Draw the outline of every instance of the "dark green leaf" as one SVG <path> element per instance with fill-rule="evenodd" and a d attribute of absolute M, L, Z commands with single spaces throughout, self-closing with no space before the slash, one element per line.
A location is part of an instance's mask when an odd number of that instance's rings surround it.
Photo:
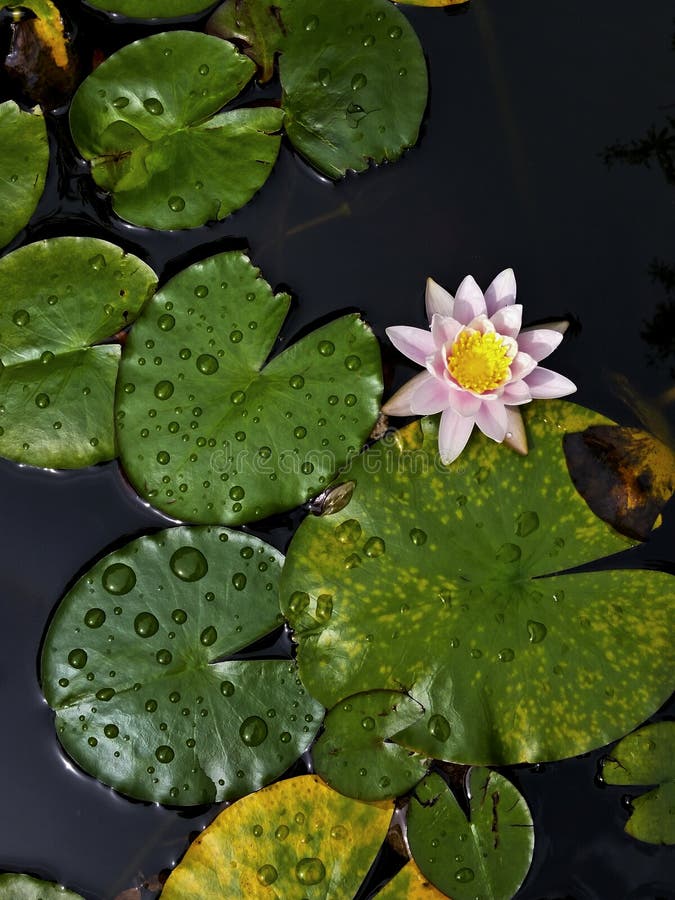
<path fill-rule="evenodd" d="M 214 256 L 181 272 L 157 294 L 135 326 L 124 349 L 117 395 L 118 437 L 123 464 L 135 488 L 157 507 L 182 520 L 237 524 L 293 508 L 321 490 L 345 461 L 363 445 L 377 416 L 381 387 L 380 356 L 376 338 L 357 315 L 345 316 L 308 335 L 265 365 L 291 301 L 287 294 L 275 295 L 244 254 L 232 252 Z"/>
<path fill-rule="evenodd" d="M 455 900 L 507 900 L 515 895 L 527 874 L 532 858 L 534 843 L 534 833 L 532 819 L 525 800 L 511 783 L 498 773 L 481 768 L 473 768 L 468 772 L 466 785 L 470 806 L 468 819 L 451 791 L 439 775 L 429 775 L 417 788 L 408 808 L 408 840 L 414 859 L 431 882 Z"/>
<path fill-rule="evenodd" d="M 202 12 L 214 5 L 215 0 L 162 0 L 161 5 L 155 0 L 86 0 L 87 5 L 107 12 L 117 13 L 131 18 L 158 19 L 182 17 Z"/>
<path fill-rule="evenodd" d="M 675 844 L 675 722 L 664 721 L 648 725 L 622 739 L 612 750 L 603 765 L 602 776 L 608 784 L 658 786 L 652 790 L 632 800 L 632 812 L 625 829 L 627 833 L 639 840 L 655 844 Z"/>
<path fill-rule="evenodd" d="M 427 766 L 425 759 L 388 740 L 423 716 L 424 710 L 406 694 L 390 691 L 374 691 L 353 696 L 341 702 L 326 715 L 324 732 L 313 748 L 314 769 L 330 786 L 344 794 L 362 800 L 376 800 L 403 795 L 425 774 Z"/>
<path fill-rule="evenodd" d="M 180 527 L 137 540 L 99 561 L 62 600 L 47 634 L 42 657 L 42 684 L 46 699 L 56 713 L 56 730 L 65 749 L 84 770 L 129 796 L 170 804 L 191 805 L 234 798 L 255 790 L 282 773 L 310 743 L 321 721 L 322 709 L 302 688 L 293 662 L 281 659 L 227 660 L 279 625 L 277 587 L 282 555 L 254 537 L 221 529 Z"/>
<path fill-rule="evenodd" d="M 260 71 L 259 81 L 265 82 L 272 78 L 276 53 L 281 49 L 284 36 L 284 29 L 280 14 L 280 0 L 226 0 L 212 15 L 207 24 L 208 33 L 243 44 L 247 55 L 256 63 Z"/>
<path fill-rule="evenodd" d="M 282 606 L 296 631 L 300 669 L 307 688 L 329 708 L 355 692 L 404 689 L 427 710 L 424 719 L 398 736 L 397 741 L 428 756 L 463 763 L 502 764 L 563 758 L 606 744 L 639 723 L 668 699 L 675 674 L 671 649 L 673 580 L 669 573 L 622 570 L 556 575 L 560 571 L 620 550 L 630 543 L 591 513 L 569 478 L 562 448 L 562 435 L 607 422 L 592 412 L 564 401 L 549 401 L 524 408 L 531 451 L 524 458 L 476 433 L 457 463 L 447 467 L 439 463 L 437 419 L 425 419 L 402 430 L 353 461 L 347 477 L 357 484 L 348 506 L 331 516 L 306 518 L 292 541 L 282 580 Z M 331 597 L 331 616 L 319 616 L 318 597 Z"/>
<path fill-rule="evenodd" d="M 249 81 L 255 66 L 229 43 L 206 35 L 181 30 L 154 35 L 122 48 L 101 65 L 84 82 L 74 96 L 70 117 L 74 140 L 83 156 L 90 161 L 95 182 L 112 193 L 115 213 L 134 224 L 163 229 L 179 229 L 201 225 L 209 220 L 222 219 L 245 204 L 267 179 L 278 153 L 283 113 L 269 106 L 218 112 Z"/>
<path fill-rule="evenodd" d="M 427 70 L 422 50 L 417 37 L 404 15 L 387 0 L 316 0 L 310 4 L 292 0 L 283 4 L 282 17 L 287 33 L 280 62 L 280 73 L 284 92 L 285 126 L 289 137 L 298 151 L 323 173 L 333 178 L 343 175 L 349 170 L 362 171 L 373 161 L 379 163 L 398 159 L 404 150 L 415 144 L 427 99 Z"/>
<path fill-rule="evenodd" d="M 114 457 L 113 397 L 120 351 L 119 344 L 99 344 L 132 322 L 156 285 L 156 274 L 136 257 L 107 242 L 91 238 L 61 237 L 28 245 L 2 258 L 0 267 L 0 455 L 37 466 L 68 468 L 84 466 Z"/>
<path fill-rule="evenodd" d="M 28 222 L 35 209 L 44 189 L 49 153 L 44 119 L 39 109 L 29 112 L 22 111 L 12 100 L 0 104 L 0 131 L 2 135 L 2 143 L 0 147 L 0 248 L 8 243 Z"/>

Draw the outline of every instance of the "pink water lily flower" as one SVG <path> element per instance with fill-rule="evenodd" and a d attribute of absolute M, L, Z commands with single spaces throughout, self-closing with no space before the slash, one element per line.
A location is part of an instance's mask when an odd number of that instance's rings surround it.
<path fill-rule="evenodd" d="M 431 330 L 405 326 L 390 327 L 385 331 L 395 347 L 406 356 L 427 369 L 407 382 L 383 407 L 383 412 L 394 416 L 442 414 L 439 432 L 439 449 L 442 462 L 448 464 L 458 457 L 464 448 L 475 425 L 487 436 L 497 442 L 505 442 L 521 453 L 527 453 L 527 443 L 521 414 L 517 407 L 536 398 L 548 399 L 562 397 L 575 391 L 576 387 L 569 379 L 539 365 L 560 343 L 567 323 L 556 323 L 547 328 L 521 329 L 522 306 L 516 303 L 516 283 L 513 271 L 508 269 L 497 275 L 484 294 L 472 276 L 463 279 L 454 297 L 430 278 L 427 282 L 426 307 Z"/>

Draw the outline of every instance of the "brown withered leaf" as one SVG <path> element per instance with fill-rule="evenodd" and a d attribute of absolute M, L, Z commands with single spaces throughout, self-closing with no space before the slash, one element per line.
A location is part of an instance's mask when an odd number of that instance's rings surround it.
<path fill-rule="evenodd" d="M 661 511 L 675 490 L 675 455 L 671 449 L 649 433 L 637 428 L 607 425 L 590 426 L 586 431 L 564 435 L 563 446 L 569 473 L 576 488 L 595 514 L 621 533 L 639 540 L 646 540 Z"/>
<path fill-rule="evenodd" d="M 5 69 L 20 85 L 22 91 L 30 101 L 49 109 L 61 105 L 74 91 L 78 76 L 78 65 L 61 13 L 51 0 L 14 0 L 7 2 L 0 1 L 0 7 L 16 11 L 16 19 L 11 25 L 11 40 L 8 54 L 5 61 Z"/>

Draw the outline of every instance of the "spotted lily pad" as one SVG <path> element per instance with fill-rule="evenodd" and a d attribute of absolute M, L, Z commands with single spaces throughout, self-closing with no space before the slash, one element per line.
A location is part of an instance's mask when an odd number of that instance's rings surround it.
<path fill-rule="evenodd" d="M 388 739 L 423 716 L 424 709 L 404 693 L 390 691 L 376 691 L 356 695 L 338 704 L 326 717 L 324 731 L 312 750 L 315 770 L 331 787 L 344 794 L 362 800 L 376 800 L 403 795 L 424 776 L 427 767 L 425 760 Z"/>
<path fill-rule="evenodd" d="M 88 6 L 108 12 L 117 13 L 132 18 L 156 19 L 173 18 L 191 15 L 205 11 L 214 5 L 215 0 L 162 0 L 161 4 L 154 0 L 85 0 Z"/>
<path fill-rule="evenodd" d="M 349 170 L 364 171 L 371 161 L 378 163 L 394 160 L 416 142 L 427 99 L 427 68 L 419 41 L 405 16 L 388 0 L 315 0 L 310 4 L 294 0 L 283 4 L 282 13 L 286 36 L 280 61 L 286 132 L 297 150 L 321 172 L 333 178 L 341 177 Z"/>
<path fill-rule="evenodd" d="M 57 884 L 40 880 L 24 874 L 5 873 L 0 875 L 0 899 L 5 900 L 84 900 L 80 895 L 72 892 Z"/>
<path fill-rule="evenodd" d="M 305 519 L 292 542 L 282 580 L 282 607 L 296 631 L 300 671 L 309 691 L 329 708 L 351 694 L 374 690 L 404 690 L 425 708 L 425 718 L 397 736 L 398 743 L 429 756 L 462 763 L 501 764 L 559 759 L 606 744 L 637 725 L 668 698 L 675 673 L 671 646 L 673 579 L 668 573 L 625 570 L 555 574 L 629 546 L 631 542 L 593 515 L 570 481 L 562 448 L 562 435 L 607 422 L 591 411 L 564 401 L 547 401 L 524 408 L 531 452 L 524 458 L 476 433 L 457 463 L 443 467 L 438 456 L 437 417 L 411 424 L 353 461 L 348 476 L 356 485 L 348 505 L 333 515 Z"/>
<path fill-rule="evenodd" d="M 195 841 L 167 881 L 162 893 L 163 900 L 184 900 L 190 896 L 203 900 L 242 897 L 252 900 L 272 898 L 291 900 L 338 898 L 345 900 L 354 896 L 386 834 L 393 809 L 393 803 L 367 804 L 345 798 L 324 785 L 317 776 L 308 775 L 282 781 L 239 801 L 225 810 Z"/>
<path fill-rule="evenodd" d="M 347 315 L 304 337 L 265 365 L 291 302 L 288 294 L 275 295 L 245 255 L 230 251 L 197 263 L 177 275 L 154 297 L 132 331 L 124 351 L 117 394 L 118 437 L 123 465 L 137 490 L 159 508 L 182 520 L 239 524 L 292 508 L 320 491 L 349 456 L 363 445 L 377 416 L 381 391 L 380 353 L 376 338 L 357 315 Z"/>
<path fill-rule="evenodd" d="M 217 112 L 238 93 L 253 75 L 254 64 L 226 41 L 194 32 L 176 31 L 151 36 L 124 47 L 104 62 L 82 83 L 73 100 L 70 119 L 74 141 L 83 157 L 91 162 L 92 175 L 99 186 L 112 193 L 115 213 L 133 224 L 162 229 L 178 229 L 199 226 L 210 220 L 222 219 L 245 204 L 265 182 L 278 155 L 283 112 L 268 106 Z"/>
<path fill-rule="evenodd" d="M 98 562 L 68 593 L 57 610 L 46 637 L 42 658 L 42 685 L 46 699 L 56 714 L 56 731 L 64 748 L 83 769 L 121 792 L 140 799 L 185 806 L 233 798 L 255 790 L 283 772 L 312 741 L 321 719 L 322 708 L 305 693 L 290 659 L 230 659 L 279 625 L 277 586 L 282 556 L 256 538 L 222 529 L 181 527 L 136 540 Z"/>
<path fill-rule="evenodd" d="M 121 346 L 103 342 L 131 322 L 156 286 L 156 274 L 136 257 L 107 242 L 90 238 L 63 237 L 27 245 L 0 259 L 0 455 L 37 466 L 68 468 L 84 466 L 115 457 L 113 397 Z"/>
<path fill-rule="evenodd" d="M 30 112 L 22 111 L 13 100 L 0 104 L 0 128 L 3 138 L 0 148 L 0 248 L 10 242 L 28 222 L 35 209 L 44 189 L 49 153 L 44 119 L 39 108 Z"/>
<path fill-rule="evenodd" d="M 376 895 L 377 900 L 441 900 L 448 895 L 441 893 L 422 873 L 414 861 L 410 860 Z"/>
<path fill-rule="evenodd" d="M 670 720 L 648 725 L 622 739 L 611 751 L 603 765 L 602 774 L 606 782 L 613 785 L 640 785 L 657 787 L 631 800 L 632 812 L 625 828 L 626 832 L 639 840 L 655 844 L 675 844 L 675 723 Z"/>
<path fill-rule="evenodd" d="M 415 861 L 432 883 L 456 900 L 473 900 L 477 896 L 491 900 L 500 900 L 513 897 L 524 880 L 531 863 L 534 844 L 533 822 L 525 800 L 511 783 L 500 774 L 481 768 L 471 768 L 467 775 L 466 787 L 469 801 L 468 817 L 442 778 L 434 774 L 427 777 L 417 788 L 408 808 L 407 827 L 408 842 Z"/>

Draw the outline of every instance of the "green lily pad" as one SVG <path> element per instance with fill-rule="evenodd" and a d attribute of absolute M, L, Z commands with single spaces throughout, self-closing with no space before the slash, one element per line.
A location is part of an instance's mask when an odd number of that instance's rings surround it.
<path fill-rule="evenodd" d="M 324 731 L 312 750 L 315 770 L 330 786 L 348 796 L 363 800 L 377 800 L 399 796 L 405 793 L 424 776 L 427 768 L 426 760 L 388 740 L 423 716 L 424 710 L 406 694 L 392 691 L 375 691 L 347 698 L 327 714 L 324 725 Z"/>
<path fill-rule="evenodd" d="M 561 440 L 564 434 L 607 422 L 593 412 L 563 400 L 532 404 L 524 410 L 531 450 L 524 458 L 476 433 L 456 464 L 443 467 L 438 455 L 437 417 L 412 424 L 353 460 L 348 477 L 356 484 L 348 505 L 332 516 L 306 518 L 293 538 L 282 578 L 282 607 L 296 632 L 300 670 L 307 689 L 329 709 L 351 694 L 375 690 L 405 690 L 426 709 L 425 718 L 396 737 L 398 742 L 427 756 L 463 763 L 500 764 L 559 759 L 602 746 L 633 728 L 668 699 L 675 673 L 671 648 L 673 579 L 668 573 L 627 570 L 554 574 L 627 547 L 631 542 L 594 516 L 569 479 Z M 318 597 L 326 609 L 330 605 L 331 616 L 319 616 Z"/>
<path fill-rule="evenodd" d="M 155 0 L 86 0 L 87 5 L 96 9 L 119 14 L 132 18 L 155 19 L 174 18 L 191 15 L 205 11 L 214 5 L 215 0 L 162 0 L 161 5 Z"/>
<path fill-rule="evenodd" d="M 408 808 L 407 827 L 408 842 L 415 861 L 431 882 L 455 900 L 473 900 L 477 896 L 490 900 L 513 897 L 522 883 L 530 867 L 534 845 L 533 821 L 525 800 L 511 783 L 500 774 L 481 768 L 473 768 L 468 771 L 466 787 L 469 799 L 469 814 L 468 818 L 450 789 L 439 775 L 430 775 L 418 786 Z"/>
<path fill-rule="evenodd" d="M 613 785 L 632 785 L 657 786 L 656 788 L 632 800 L 632 812 L 625 828 L 627 833 L 639 840 L 655 844 L 675 844 L 675 722 L 664 721 L 648 725 L 622 739 L 612 750 L 609 756 L 603 763 L 602 774 L 605 781 Z"/>
<path fill-rule="evenodd" d="M 37 879 L 27 875 L 21 874 L 6 873 L 0 875 L 0 900 L 84 900 L 80 895 L 70 891 L 57 884 Z"/>
<path fill-rule="evenodd" d="M 265 900 L 272 897 L 287 900 L 338 898 L 345 900 L 354 896 L 386 834 L 393 810 L 393 803 L 367 804 L 343 797 L 323 784 L 317 776 L 308 775 L 285 780 L 241 800 L 224 810 L 194 842 L 161 891 L 163 900 L 185 900 L 189 897 L 211 900 L 240 897 L 250 900 Z"/>
<path fill-rule="evenodd" d="M 276 55 L 282 47 L 284 36 L 284 27 L 280 14 L 280 7 L 282 0 L 262 0 L 225 0 L 212 15 L 207 24 L 207 32 L 227 40 L 234 40 L 243 45 L 246 55 L 254 61 L 259 69 L 259 81 L 266 82 L 272 77 Z"/>
<path fill-rule="evenodd" d="M 287 294 L 275 295 L 245 255 L 230 251 L 195 264 L 174 277 L 153 299 L 133 329 L 124 350 L 117 393 L 118 439 L 123 466 L 136 489 L 157 507 L 182 520 L 216 523 L 240 524 L 293 508 L 323 489 L 346 459 L 364 443 L 377 416 L 382 386 L 379 347 L 370 329 L 355 315 L 344 316 L 303 338 L 265 365 L 291 301 Z"/>
<path fill-rule="evenodd" d="M 404 15 L 388 0 L 315 0 L 310 4 L 293 0 L 282 5 L 283 20 L 287 33 L 280 64 L 286 132 L 296 149 L 318 170 L 332 178 L 340 177 L 349 170 L 364 171 L 371 161 L 378 163 L 398 159 L 405 149 L 415 145 L 426 104 L 428 87 L 426 63 L 418 38 Z"/>
<path fill-rule="evenodd" d="M 0 130 L 3 136 L 0 152 L 0 248 L 10 242 L 27 223 L 35 210 L 44 188 L 49 155 L 44 119 L 39 107 L 30 112 L 23 111 L 12 100 L 0 104 Z"/>
<path fill-rule="evenodd" d="M 72 469 L 115 457 L 113 398 L 120 353 L 120 344 L 100 344 L 131 322 L 156 286 L 156 274 L 138 258 L 105 241 L 89 238 L 63 237 L 31 244 L 5 256 L 0 262 L 0 456 L 38 466 Z"/>
<path fill-rule="evenodd" d="M 293 662 L 281 659 L 227 659 L 280 625 L 277 590 L 282 555 L 256 538 L 222 529 L 180 527 L 136 540 L 98 562 L 68 593 L 57 610 L 46 637 L 42 658 L 42 687 L 48 703 L 56 711 L 56 732 L 67 753 L 86 771 L 125 794 L 141 799 L 184 806 L 229 799 L 254 791 L 283 772 L 308 747 L 320 723 L 323 710 L 303 689 Z"/>
<path fill-rule="evenodd" d="M 151 36 L 124 47 L 104 62 L 82 83 L 73 100 L 70 116 L 73 138 L 82 156 L 91 162 L 91 173 L 98 185 L 112 193 L 114 210 L 120 217 L 134 224 L 163 229 L 191 228 L 225 216 L 244 205 L 265 182 L 278 155 L 283 112 L 271 107 L 244 108 L 218 113 L 221 108 L 237 95 L 253 74 L 254 64 L 227 42 L 195 32 L 176 31 Z"/>

